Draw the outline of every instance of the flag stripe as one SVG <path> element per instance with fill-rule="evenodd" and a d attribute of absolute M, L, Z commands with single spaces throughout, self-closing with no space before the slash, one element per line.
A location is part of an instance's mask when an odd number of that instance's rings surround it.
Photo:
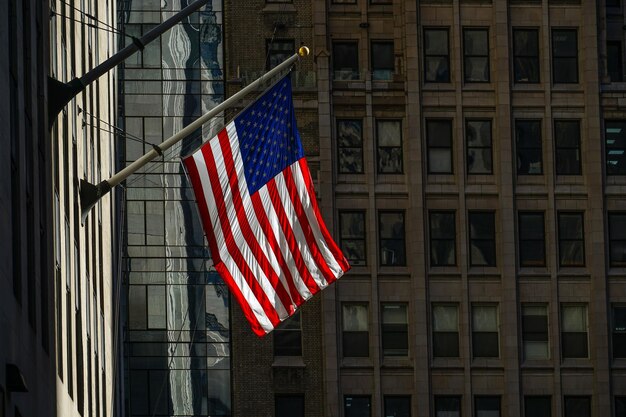
<path fill-rule="evenodd" d="M 243 256 L 235 242 L 232 230 L 227 215 L 230 210 L 223 210 L 222 215 L 218 215 L 218 220 L 224 236 L 217 235 L 218 239 L 218 245 L 221 249 L 225 246 L 233 262 L 228 269 L 234 277 L 239 271 L 251 290 L 251 294 L 244 292 L 244 296 L 249 303 L 254 298 L 259 303 L 264 313 L 274 327 L 280 322 L 280 318 L 270 300 L 250 269 L 249 264 Z M 222 192 L 220 177 L 217 173 L 216 166 L 217 162 L 213 155 L 213 146 L 215 143 L 219 147 L 218 141 L 212 140 L 209 145 L 202 148 L 203 157 L 208 161 L 207 167 L 212 190 L 216 200 L 221 201 L 227 201 Z"/>
<path fill-rule="evenodd" d="M 314 189 L 311 175 L 306 160 L 303 158 L 299 160 L 297 167 L 303 180 L 301 183 L 296 184 L 300 187 L 306 187 L 307 193 L 301 192 L 301 195 L 308 195 L 309 209 L 307 211 L 307 215 L 315 217 L 317 221 L 313 222 L 322 235 L 327 247 L 332 254 L 336 262 L 344 273 L 349 270 L 350 266 L 347 260 L 333 239 L 327 228 L 320 211 L 317 202 L 316 194 Z M 339 273 L 338 277 L 342 275 Z"/>
<path fill-rule="evenodd" d="M 254 213 L 250 213 L 251 205 L 248 200 L 245 205 L 241 197 L 249 200 L 247 187 L 244 183 L 241 190 L 237 175 L 229 175 L 229 191 L 232 198 L 233 206 L 242 235 L 255 258 L 260 269 L 266 275 L 268 283 L 271 285 L 279 299 L 275 301 L 275 306 L 280 301 L 285 312 L 284 316 L 281 315 L 282 320 L 286 317 L 294 310 L 292 301 L 286 289 L 261 248 L 269 246 L 264 240 L 259 239 L 260 236 L 253 232 L 249 220 L 250 219 L 256 218 Z M 219 141 L 226 168 L 226 172 L 239 172 L 244 168 L 240 163 L 236 168 L 233 158 L 233 153 L 237 153 L 238 145 L 236 138 L 236 133 L 226 131 L 230 129 L 224 129 L 218 135 Z M 241 176 L 243 184 L 245 177 Z M 233 122 L 229 126 L 234 126 Z"/>

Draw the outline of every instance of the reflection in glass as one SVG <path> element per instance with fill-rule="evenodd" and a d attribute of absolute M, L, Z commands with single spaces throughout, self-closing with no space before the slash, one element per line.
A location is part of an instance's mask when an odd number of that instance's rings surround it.
<path fill-rule="evenodd" d="M 424 29 L 424 60 L 425 82 L 435 82 L 446 83 L 450 82 L 450 75 L 448 29 Z"/>
<path fill-rule="evenodd" d="M 394 52 L 393 50 L 394 46 L 393 41 L 372 41 L 371 48 L 372 80 L 391 80 L 394 72 Z"/>
<path fill-rule="evenodd" d="M 492 163 L 492 135 L 491 120 L 467 120 L 466 125 L 467 166 L 468 174 L 490 174 L 493 172 Z"/>
<path fill-rule="evenodd" d="M 396 212 L 389 211 L 379 213 L 379 232 L 380 264 L 383 266 L 402 266 L 406 265 L 405 247 L 405 236 L 404 211 Z"/>
<path fill-rule="evenodd" d="M 455 239 L 456 235 L 455 226 L 455 213 L 451 211 L 437 212 L 439 211 L 431 211 L 429 216 L 430 220 L 430 224 L 431 266 L 444 266 L 455 265 L 456 261 L 455 254 Z"/>
<path fill-rule="evenodd" d="M 539 83 L 539 58 L 538 29 L 513 29 L 514 81 L 517 83 Z"/>
<path fill-rule="evenodd" d="M 541 121 L 537 120 L 515 120 L 516 147 L 517 165 L 517 171 L 518 175 L 539 175 L 543 173 L 542 156 Z"/>
<path fill-rule="evenodd" d="M 399 173 L 403 173 L 402 156 L 402 147 L 401 124 L 399 120 L 377 120 L 376 125 L 377 129 L 378 173 L 384 174 Z"/>
<path fill-rule="evenodd" d="M 365 211 L 341 211 L 339 220 L 340 226 L 340 239 L 342 251 L 349 261 L 351 265 L 366 265 L 366 247 L 365 224 Z"/>
<path fill-rule="evenodd" d="M 340 173 L 363 173 L 363 167 L 362 120 L 337 120 L 337 135 L 338 157 L 338 167 Z"/>
<path fill-rule="evenodd" d="M 557 175 L 581 175 L 581 169 L 580 133 L 580 120 L 555 120 L 554 124 L 555 144 L 555 149 L 556 153 L 555 157 L 556 171 Z"/>
<path fill-rule="evenodd" d="M 434 174 L 439 174 L 452 173 L 452 120 L 427 119 L 426 124 L 428 155 L 428 172 Z"/>
<path fill-rule="evenodd" d="M 489 59 L 488 29 L 463 29 L 464 65 L 464 78 L 466 82 L 490 82 Z"/>
<path fill-rule="evenodd" d="M 470 248 L 470 266 L 496 266 L 495 229 L 495 216 L 493 212 L 469 212 L 468 216 L 469 220 Z"/>

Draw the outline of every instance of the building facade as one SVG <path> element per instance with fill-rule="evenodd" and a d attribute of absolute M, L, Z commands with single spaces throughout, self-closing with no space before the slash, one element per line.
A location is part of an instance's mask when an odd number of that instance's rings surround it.
<path fill-rule="evenodd" d="M 116 216 L 113 196 L 106 196 L 81 226 L 79 180 L 84 179 L 94 183 L 111 175 L 115 171 L 114 137 L 109 131 L 115 120 L 115 72 L 105 75 L 72 100 L 58 116 L 47 112 L 51 100 L 49 76 L 64 83 L 84 74 L 115 52 L 115 37 L 108 26 L 115 22 L 115 5 L 111 2 L 11 1 L 0 6 L 6 22 L 1 29 L 2 57 L 0 61 L 2 89 L 1 141 L 7 151 L 3 153 L 1 205 L 2 255 L 0 318 L 0 416 L 107 416 L 112 415 L 115 380 L 116 308 L 113 295 L 117 280 Z"/>
<path fill-rule="evenodd" d="M 299 126 L 307 145 L 307 157 L 317 168 L 317 191 L 325 220 L 354 266 L 346 276 L 302 308 L 301 316 L 272 336 L 257 340 L 233 305 L 233 411 L 235 415 L 416 416 L 624 416 L 626 412 L 625 334 L 626 324 L 625 237 L 626 126 L 624 70 L 624 4 L 620 1 L 463 1 L 335 0 L 310 2 L 290 1 L 225 2 L 226 48 L 226 75 L 228 96 L 238 89 L 248 72 L 260 71 L 306 42 L 313 58 L 298 65 L 298 69 L 314 71 L 315 90 L 294 92 Z"/>

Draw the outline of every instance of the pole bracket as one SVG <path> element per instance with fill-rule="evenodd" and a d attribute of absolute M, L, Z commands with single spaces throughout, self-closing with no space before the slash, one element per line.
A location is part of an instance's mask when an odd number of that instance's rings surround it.
<path fill-rule="evenodd" d="M 96 185 L 94 185 L 85 180 L 81 179 L 80 182 L 80 190 L 81 216 L 81 224 L 84 226 L 87 217 L 90 211 L 101 198 L 111 190 L 111 186 L 107 181 L 103 181 Z"/>

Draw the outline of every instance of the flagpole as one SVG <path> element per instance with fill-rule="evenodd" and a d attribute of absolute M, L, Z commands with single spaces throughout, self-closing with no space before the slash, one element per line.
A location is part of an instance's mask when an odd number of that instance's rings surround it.
<path fill-rule="evenodd" d="M 205 123 L 223 111 L 232 106 L 267 80 L 286 69 L 301 57 L 305 57 L 309 55 L 309 48 L 303 45 L 296 53 L 277 66 L 249 84 L 238 92 L 221 103 L 166 140 L 158 145 L 153 145 L 153 149 L 148 152 L 132 163 L 108 179 L 103 181 L 96 185 L 92 184 L 85 180 L 80 179 L 81 220 L 83 224 L 89 212 L 98 201 L 112 189 L 158 156 L 162 156 L 165 151 L 184 138 L 199 128 Z"/>

